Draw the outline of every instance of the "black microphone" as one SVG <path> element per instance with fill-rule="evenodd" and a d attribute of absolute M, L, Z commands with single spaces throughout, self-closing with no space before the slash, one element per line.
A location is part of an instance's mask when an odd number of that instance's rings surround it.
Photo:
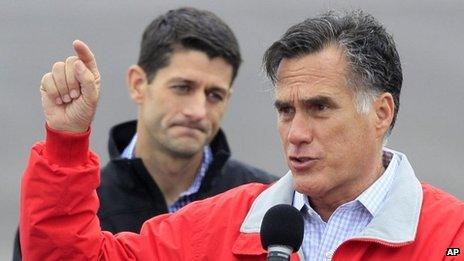
<path fill-rule="evenodd" d="M 292 252 L 296 252 L 300 247 L 303 239 L 304 229 L 304 223 L 302 215 L 298 210 L 290 205 L 280 204 L 270 208 L 265 214 L 261 225 L 260 234 L 262 247 L 268 251 L 267 261 L 278 261 L 289 260 Z"/>

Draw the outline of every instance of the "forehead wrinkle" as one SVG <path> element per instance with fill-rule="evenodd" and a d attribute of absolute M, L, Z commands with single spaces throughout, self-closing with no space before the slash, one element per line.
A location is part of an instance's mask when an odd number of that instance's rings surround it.
<path fill-rule="evenodd" d="M 324 70 L 321 68 L 307 67 L 303 67 L 293 71 L 282 72 L 281 75 L 276 83 L 276 89 L 282 89 L 290 87 L 310 87 L 318 85 L 327 86 L 336 86 L 340 84 L 339 81 L 340 77 L 345 82 L 342 84 L 346 85 L 346 75 L 344 71 L 334 70 Z"/>
<path fill-rule="evenodd" d="M 282 60 L 279 65 L 277 72 L 277 78 L 276 85 L 292 83 L 296 84 L 302 81 L 307 81 L 310 85 L 312 79 L 317 83 L 324 78 L 337 78 L 342 75 L 346 81 L 348 65 L 343 49 L 336 45 L 329 45 L 321 51 L 302 56 Z M 308 79 L 302 79 L 299 77 L 307 76 Z"/>
<path fill-rule="evenodd" d="M 305 73 L 306 67 L 302 66 L 298 68 L 287 68 L 284 75 L 280 75 L 283 73 L 280 69 L 279 72 L 279 76 L 277 81 L 276 84 L 278 86 L 282 84 L 297 83 L 303 82 L 305 77 Z"/>
<path fill-rule="evenodd" d="M 342 87 L 348 87 L 347 75 L 346 71 L 347 67 L 347 63 L 343 51 L 335 46 L 327 46 L 323 51 L 299 57 L 282 60 L 277 71 L 277 78 L 275 92 L 276 98 L 283 99 L 288 99 L 292 101 L 311 98 L 319 95 L 323 95 L 337 99 L 340 93 L 347 91 Z"/>
<path fill-rule="evenodd" d="M 275 101 L 278 101 L 280 103 L 287 103 L 291 105 L 296 106 L 296 104 L 302 105 L 306 105 L 308 102 L 312 102 L 319 98 L 327 98 L 333 102 L 337 102 L 341 96 L 343 96 L 346 89 L 340 88 L 336 86 L 331 86 L 330 84 L 325 84 L 323 85 L 329 87 L 329 88 L 318 89 L 315 91 L 308 90 L 311 86 L 294 86 L 286 88 L 287 87 L 280 87 L 278 92 L 275 92 Z"/>

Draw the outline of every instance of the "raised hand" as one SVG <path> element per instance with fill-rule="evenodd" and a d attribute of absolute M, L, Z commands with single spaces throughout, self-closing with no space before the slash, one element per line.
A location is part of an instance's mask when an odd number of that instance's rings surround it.
<path fill-rule="evenodd" d="M 100 76 L 93 53 L 85 43 L 76 39 L 73 43 L 74 50 L 77 56 L 70 56 L 63 62 L 57 62 L 52 66 L 52 71 L 45 74 L 42 79 L 40 89 L 42 101 L 42 105 L 46 121 L 49 127 L 55 130 L 71 132 L 75 133 L 84 132 L 88 129 L 93 119 L 96 109 L 99 96 L 100 86 Z"/>

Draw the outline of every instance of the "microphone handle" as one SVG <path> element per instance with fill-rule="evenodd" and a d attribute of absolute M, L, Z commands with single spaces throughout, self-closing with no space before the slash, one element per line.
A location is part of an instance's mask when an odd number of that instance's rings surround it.
<path fill-rule="evenodd" d="M 292 248 L 288 246 L 282 245 L 270 245 L 268 248 L 268 253 L 267 260 L 270 261 L 288 261 L 290 260 L 290 256 L 292 252 Z"/>

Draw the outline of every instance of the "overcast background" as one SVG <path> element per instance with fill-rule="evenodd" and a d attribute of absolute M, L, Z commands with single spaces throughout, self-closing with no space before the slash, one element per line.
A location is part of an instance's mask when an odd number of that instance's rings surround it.
<path fill-rule="evenodd" d="M 104 164 L 108 159 L 106 148 L 108 130 L 115 123 L 135 118 L 136 108 L 129 99 L 125 83 L 126 68 L 137 61 L 141 33 L 147 24 L 157 15 L 173 8 L 189 5 L 213 11 L 227 22 L 236 34 L 240 43 L 244 61 L 234 86 L 234 94 L 223 122 L 234 157 L 265 169 L 277 175 L 283 174 L 286 170 L 275 125 L 275 113 L 272 106 L 271 86 L 262 73 L 260 65 L 264 50 L 291 25 L 330 8 L 335 9 L 361 8 L 370 12 L 381 21 L 394 36 L 402 60 L 404 79 L 399 118 L 388 146 L 407 154 L 419 178 L 464 199 L 462 169 L 463 163 L 464 103 L 463 75 L 464 61 L 464 1 L 309 1 L 253 1 L 249 0 L 217 1 L 15 1 L 3 0 L 0 4 L 0 169 L 0 217 L 0 260 L 9 260 L 18 217 L 19 182 L 31 145 L 43 137 L 44 123 L 40 104 L 39 85 L 42 75 L 50 70 L 52 64 L 72 54 L 72 41 L 77 38 L 86 41 L 96 55 L 103 81 L 100 103 L 93 126 L 92 147 L 101 157 Z"/>

